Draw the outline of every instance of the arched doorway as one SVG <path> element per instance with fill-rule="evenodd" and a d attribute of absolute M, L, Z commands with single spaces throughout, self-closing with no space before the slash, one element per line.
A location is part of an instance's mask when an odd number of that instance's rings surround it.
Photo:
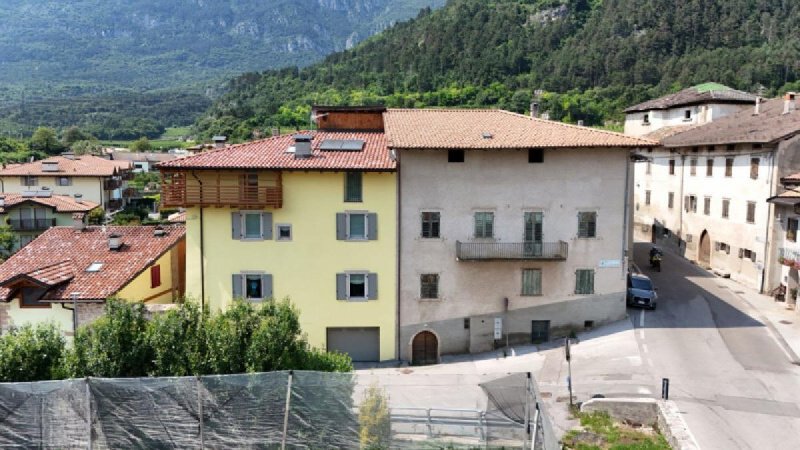
<path fill-rule="evenodd" d="M 698 255 L 698 259 L 701 264 L 702 265 L 707 267 L 710 266 L 711 250 L 711 241 L 708 233 L 705 229 L 701 234 Z"/>
<path fill-rule="evenodd" d="M 438 361 L 438 340 L 435 334 L 429 331 L 422 331 L 415 336 L 412 342 L 412 365 L 419 365 L 436 364 Z"/>

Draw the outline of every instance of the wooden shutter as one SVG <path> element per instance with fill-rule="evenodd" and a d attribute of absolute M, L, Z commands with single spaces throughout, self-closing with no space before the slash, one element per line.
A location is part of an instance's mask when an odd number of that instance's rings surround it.
<path fill-rule="evenodd" d="M 242 231 L 241 214 L 238 212 L 231 212 L 232 234 L 232 239 L 237 240 L 242 240 Z"/>
<path fill-rule="evenodd" d="M 378 273 L 369 273 L 367 276 L 367 286 L 368 290 L 367 295 L 367 299 L 372 300 L 376 300 L 378 297 Z"/>
<path fill-rule="evenodd" d="M 273 238 L 272 223 L 273 223 L 272 218 L 272 213 L 267 212 L 261 214 L 262 238 L 266 240 L 270 240 Z"/>
<path fill-rule="evenodd" d="M 151 288 L 155 288 L 160 286 L 161 284 L 161 280 L 160 265 L 155 265 L 150 268 L 151 281 Z"/>
<path fill-rule="evenodd" d="M 235 299 L 243 297 L 243 274 L 232 274 L 232 297 Z"/>
<path fill-rule="evenodd" d="M 273 298 L 273 278 L 272 274 L 261 274 L 261 291 L 263 299 L 269 299 Z"/>
<path fill-rule="evenodd" d="M 367 213 L 367 240 L 377 240 L 378 232 L 378 222 L 376 213 Z"/>
<path fill-rule="evenodd" d="M 588 213 L 588 222 L 587 226 L 588 230 L 588 237 L 592 237 L 592 238 L 596 237 L 596 225 L 597 217 L 596 213 Z"/>
<path fill-rule="evenodd" d="M 336 213 L 336 240 L 347 240 L 346 219 L 346 213 Z"/>
<path fill-rule="evenodd" d="M 346 274 L 342 273 L 336 273 L 336 296 L 337 300 L 347 300 L 347 291 L 346 286 L 347 278 Z"/>

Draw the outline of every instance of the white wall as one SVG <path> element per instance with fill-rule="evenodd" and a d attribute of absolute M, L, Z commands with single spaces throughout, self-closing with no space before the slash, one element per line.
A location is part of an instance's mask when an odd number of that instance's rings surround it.
<path fill-rule="evenodd" d="M 753 107 L 748 105 L 715 103 L 709 103 L 700 105 L 682 106 L 661 110 L 651 110 L 626 114 L 624 129 L 625 134 L 640 137 L 665 127 L 692 125 L 699 125 L 704 124 L 739 111 L 744 108 Z M 643 122 L 645 114 L 649 114 L 649 125 Z M 688 109 L 691 113 L 691 119 L 685 119 L 685 113 Z"/>

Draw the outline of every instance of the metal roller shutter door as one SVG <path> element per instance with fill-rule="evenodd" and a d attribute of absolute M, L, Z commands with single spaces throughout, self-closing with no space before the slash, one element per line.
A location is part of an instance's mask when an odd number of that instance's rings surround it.
<path fill-rule="evenodd" d="M 327 349 L 330 351 L 337 351 L 349 354 L 353 361 L 358 362 L 371 362 L 380 360 L 380 344 L 379 327 L 349 327 L 345 328 L 327 328 Z"/>

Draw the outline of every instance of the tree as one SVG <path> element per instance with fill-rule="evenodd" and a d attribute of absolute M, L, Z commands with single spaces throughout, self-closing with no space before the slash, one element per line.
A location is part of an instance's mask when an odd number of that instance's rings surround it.
<path fill-rule="evenodd" d="M 131 144 L 130 149 L 133 151 L 149 151 L 153 149 L 152 145 L 147 137 L 142 136 Z"/>
<path fill-rule="evenodd" d="M 31 145 L 30 143 L 31 150 L 41 151 L 51 155 L 56 154 L 63 150 L 63 146 L 59 142 L 55 130 L 48 127 L 38 127 L 35 131 L 31 139 Z"/>
<path fill-rule="evenodd" d="M 377 384 L 373 384 L 365 391 L 363 400 L 359 408 L 359 417 L 360 427 L 359 440 L 362 449 L 374 450 L 383 449 L 388 449 L 391 444 L 391 421 L 389 407 L 389 399 L 384 389 L 380 388 Z"/>
<path fill-rule="evenodd" d="M 62 135 L 62 141 L 63 145 L 67 147 L 71 147 L 75 143 L 79 141 L 92 141 L 97 139 L 89 133 L 84 132 L 76 126 L 71 126 L 64 131 Z"/>
<path fill-rule="evenodd" d="M 92 225 L 100 225 L 104 223 L 106 217 L 104 209 L 100 205 L 89 212 L 87 218 L 88 223 Z"/>
<path fill-rule="evenodd" d="M 16 242 L 17 238 L 16 234 L 14 233 L 9 225 L 0 225 L 0 258 L 4 259 L 11 255 L 14 246 Z"/>
<path fill-rule="evenodd" d="M 92 155 L 101 155 L 103 146 L 98 141 L 94 140 L 79 140 L 71 143 L 70 150 L 76 155 L 83 155 L 87 154 Z"/>
<path fill-rule="evenodd" d="M 62 377 L 62 359 L 65 353 L 65 342 L 61 332 L 53 323 L 34 325 L 27 324 L 19 328 L 13 328 L 7 333 L 0 337 L 0 382 L 12 382 L 33 381 L 57 379 Z"/>

